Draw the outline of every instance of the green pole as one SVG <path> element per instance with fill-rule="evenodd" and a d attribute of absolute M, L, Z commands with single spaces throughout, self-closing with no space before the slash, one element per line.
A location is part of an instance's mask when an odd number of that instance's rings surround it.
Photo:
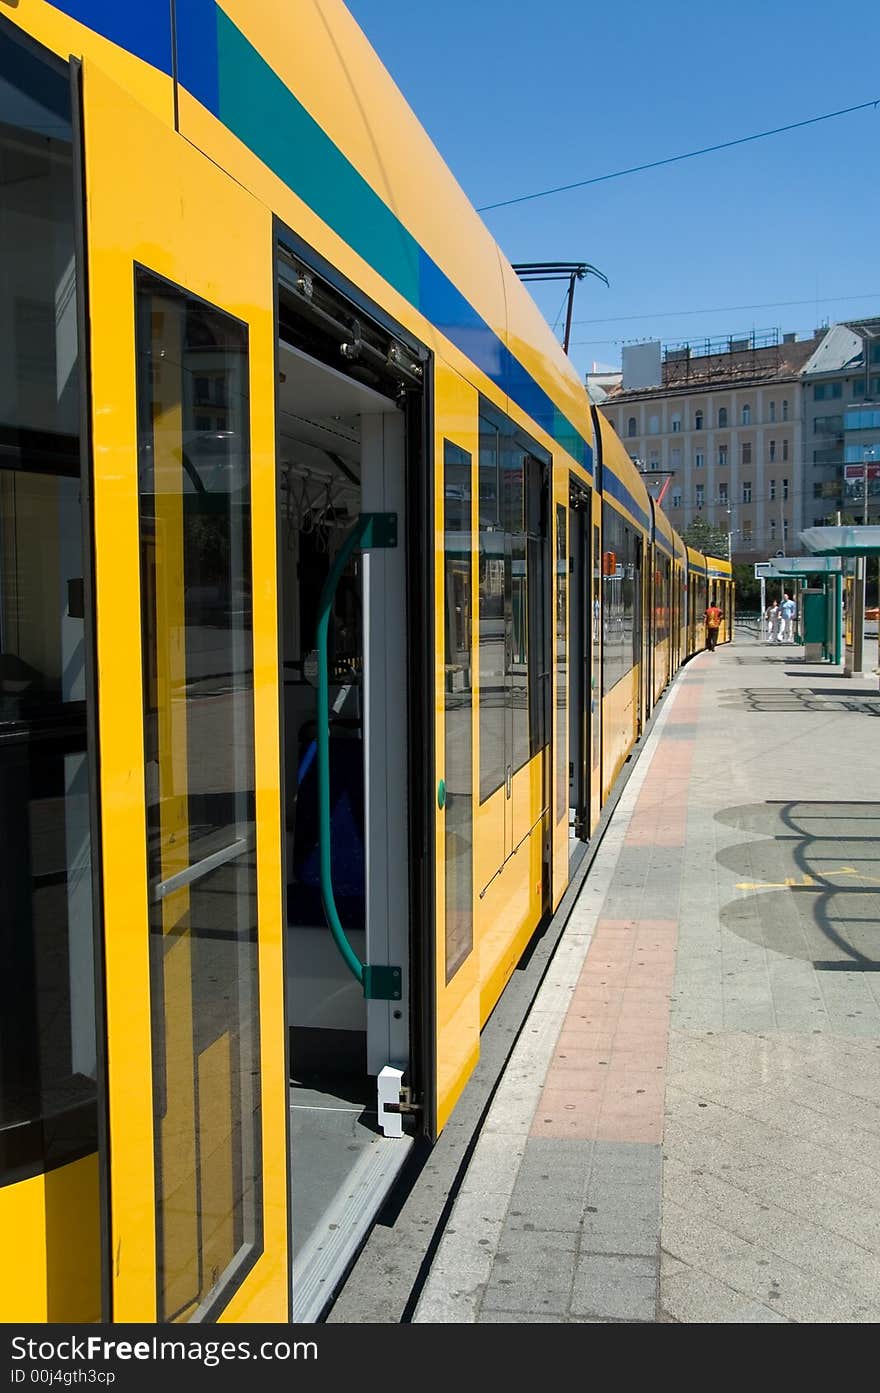
<path fill-rule="evenodd" d="M 364 986 L 364 967 L 349 943 L 339 917 L 333 892 L 331 858 L 329 739 L 329 701 L 328 632 L 334 597 L 340 579 L 352 553 L 362 540 L 370 525 L 369 516 L 362 515 L 343 542 L 322 590 L 319 605 L 316 641 L 318 661 L 317 716 L 316 734 L 319 819 L 320 884 L 323 907 L 332 936 L 347 966 L 359 983 Z"/>

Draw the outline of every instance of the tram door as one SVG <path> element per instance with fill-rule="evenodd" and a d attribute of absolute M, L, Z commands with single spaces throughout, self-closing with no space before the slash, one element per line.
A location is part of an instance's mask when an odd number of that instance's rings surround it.
<path fill-rule="evenodd" d="M 274 448 L 273 258 L 271 216 L 236 184 L 86 61 L 81 76 L 90 338 L 90 424 L 93 465 L 109 1159 L 105 1313 L 117 1321 L 280 1320 L 287 1319 L 286 1086 L 283 1033 Z"/>
<path fill-rule="evenodd" d="M 591 521 L 590 491 L 573 483 L 570 490 L 568 519 L 570 546 L 569 575 L 570 579 L 568 701 L 569 739 L 569 815 L 572 852 L 590 836 L 591 712 L 591 657 L 592 615 L 590 601 L 590 555 Z"/>

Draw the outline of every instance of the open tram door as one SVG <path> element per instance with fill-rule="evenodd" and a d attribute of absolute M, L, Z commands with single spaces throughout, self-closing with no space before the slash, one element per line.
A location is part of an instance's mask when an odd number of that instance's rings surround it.
<path fill-rule="evenodd" d="M 274 464 L 274 336 L 271 217 L 264 207 L 87 61 L 80 72 L 90 339 L 90 428 L 93 482 L 108 1141 L 104 1248 L 105 1316 L 116 1321 L 287 1320 L 287 1110 L 283 1026 Z"/>
<path fill-rule="evenodd" d="M 282 665 L 282 757 L 290 1099 L 293 1319 L 315 1320 L 349 1265 L 405 1159 L 415 1131 L 431 1129 L 431 1109 L 414 1043 L 429 1012 L 419 994 L 432 969 L 427 923 L 412 873 L 411 838 L 428 836 L 424 792 L 430 780 L 421 736 L 429 699 L 423 685 L 434 676 L 425 660 L 429 589 L 421 579 L 433 559 L 424 536 L 428 480 L 422 461 L 425 349 L 280 221 L 277 230 L 279 603 Z M 421 949 L 425 972 L 413 968 L 413 943 Z"/>
<path fill-rule="evenodd" d="M 592 490 L 572 477 L 570 481 L 568 519 L 570 559 L 568 568 L 570 581 L 569 596 L 568 652 L 569 782 L 570 863 L 574 866 L 591 834 L 591 801 L 593 720 L 597 719 L 593 675 L 594 618 L 591 592 Z"/>

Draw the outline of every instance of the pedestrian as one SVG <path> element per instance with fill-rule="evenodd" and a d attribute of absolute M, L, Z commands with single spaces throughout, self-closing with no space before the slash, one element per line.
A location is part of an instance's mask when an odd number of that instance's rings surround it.
<path fill-rule="evenodd" d="M 766 624 L 766 642 L 770 644 L 774 644 L 778 642 L 779 627 L 781 620 L 780 607 L 777 599 L 774 598 L 766 608 L 764 617 Z"/>
<path fill-rule="evenodd" d="M 789 643 L 793 641 L 793 628 L 796 611 L 796 604 L 789 592 L 785 592 L 784 598 L 780 607 L 780 614 L 781 618 L 779 643 Z"/>
<path fill-rule="evenodd" d="M 711 603 L 705 611 L 706 635 L 706 649 L 713 653 L 715 650 L 722 618 L 722 612 L 716 604 Z"/>

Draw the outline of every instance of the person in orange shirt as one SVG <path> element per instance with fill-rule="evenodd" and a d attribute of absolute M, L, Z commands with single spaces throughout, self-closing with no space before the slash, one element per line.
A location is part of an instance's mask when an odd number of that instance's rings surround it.
<path fill-rule="evenodd" d="M 711 652 L 715 650 L 722 619 L 722 612 L 716 604 L 710 604 L 705 611 L 706 633 L 706 649 Z"/>

